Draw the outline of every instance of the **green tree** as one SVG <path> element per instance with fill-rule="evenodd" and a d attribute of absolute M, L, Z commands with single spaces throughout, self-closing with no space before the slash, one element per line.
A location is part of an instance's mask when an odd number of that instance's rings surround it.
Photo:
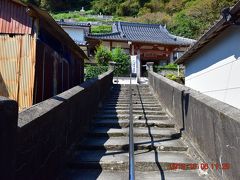
<path fill-rule="evenodd" d="M 178 13 L 180 14 L 177 14 L 172 25 L 170 26 L 170 30 L 175 34 L 186 37 L 193 38 L 197 38 L 199 34 L 201 34 L 203 24 L 198 19 L 194 17 L 188 16 L 187 15 L 183 13 Z"/>
<path fill-rule="evenodd" d="M 81 7 L 85 7 L 85 9 L 89 9 L 90 8 L 90 4 L 91 0 L 23 0 L 21 1 L 26 2 L 34 4 L 42 8 L 50 11 L 54 11 L 59 12 L 57 11 L 73 10 L 77 10 L 83 8 Z"/>
<path fill-rule="evenodd" d="M 120 5 L 117 9 L 117 15 L 124 16 L 134 16 L 138 14 L 140 7 L 140 6 L 139 2 L 135 0 L 136 1 L 125 1 L 125 2 L 120 4 Z"/>
<path fill-rule="evenodd" d="M 112 52 L 112 60 L 117 63 L 117 68 L 115 73 L 119 75 L 124 75 L 128 74 L 130 66 L 130 59 L 129 55 L 125 53 L 123 49 L 119 48 L 115 48 Z"/>
<path fill-rule="evenodd" d="M 110 51 L 105 47 L 102 45 L 101 45 L 97 47 L 96 51 L 95 58 L 98 64 L 103 66 L 107 66 L 109 61 L 113 60 L 112 59 L 111 51 Z"/>
<path fill-rule="evenodd" d="M 112 15 L 116 13 L 116 10 L 119 5 L 119 4 L 123 2 L 123 0 L 95 0 L 91 3 L 92 5 L 92 9 L 95 13 L 99 14 L 100 13 L 107 15 Z"/>

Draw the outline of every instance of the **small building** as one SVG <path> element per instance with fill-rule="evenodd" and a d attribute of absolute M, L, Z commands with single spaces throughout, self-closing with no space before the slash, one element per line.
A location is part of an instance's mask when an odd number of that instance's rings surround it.
<path fill-rule="evenodd" d="M 133 55 L 137 55 L 140 57 L 141 65 L 145 65 L 146 63 L 150 61 L 155 63 L 155 65 L 163 65 L 167 64 L 171 62 L 178 57 L 191 45 L 195 42 L 194 40 L 173 35 L 163 26 L 158 24 L 146 24 L 123 22 L 115 22 L 112 27 L 112 33 L 98 34 L 88 34 L 88 41 L 90 45 L 90 49 L 91 53 L 95 47 L 101 43 L 105 46 L 110 50 L 119 47 L 123 48 L 128 54 Z"/>
<path fill-rule="evenodd" d="M 69 34 L 69 35 L 75 42 L 84 52 L 88 57 L 89 55 L 89 51 L 88 44 L 86 40 L 86 36 L 90 33 L 91 33 L 91 24 L 89 23 L 80 23 L 68 21 L 62 20 L 56 22 Z"/>
<path fill-rule="evenodd" d="M 87 58 L 83 51 L 79 48 L 69 36 L 51 17 L 47 12 L 42 10 L 31 4 L 25 4 L 17 0 L 0 0 L 0 6 L 1 10 L 0 17 L 0 96 L 4 96 L 17 101 L 21 110 L 29 107 L 36 103 L 40 102 L 83 82 L 84 78 L 84 59 Z"/>
<path fill-rule="evenodd" d="M 240 19 L 240 1 L 231 9 L 225 9 L 223 14 L 223 18 L 221 19 L 212 27 L 181 57 L 176 61 L 176 63 L 185 65 L 185 84 L 189 87 L 231 105 L 235 107 L 240 108 L 240 79 L 239 81 L 240 73 Z"/>

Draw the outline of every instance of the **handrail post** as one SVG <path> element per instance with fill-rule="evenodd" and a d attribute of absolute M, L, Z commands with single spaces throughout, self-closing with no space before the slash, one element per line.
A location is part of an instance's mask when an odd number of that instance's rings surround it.
<path fill-rule="evenodd" d="M 118 65 L 120 64 L 113 61 L 110 61 L 109 64 L 109 70 L 115 71 L 116 70 Z M 116 71 L 117 75 L 117 85 L 119 81 L 118 78 L 118 74 Z"/>
<path fill-rule="evenodd" d="M 147 62 L 146 65 L 146 69 L 149 71 L 153 71 L 153 68 L 154 62 Z"/>
<path fill-rule="evenodd" d="M 110 70 L 114 71 L 116 67 L 116 62 L 110 61 L 109 64 L 109 70 Z"/>
<path fill-rule="evenodd" d="M 133 130 L 133 114 L 132 110 L 133 112 L 132 103 L 132 83 L 131 78 L 132 80 L 131 65 L 130 68 L 130 92 L 129 90 L 130 95 L 129 112 L 129 180 L 135 180 L 135 169 L 134 165 L 135 167 L 134 160 L 134 144 L 133 133 L 134 135 Z"/>

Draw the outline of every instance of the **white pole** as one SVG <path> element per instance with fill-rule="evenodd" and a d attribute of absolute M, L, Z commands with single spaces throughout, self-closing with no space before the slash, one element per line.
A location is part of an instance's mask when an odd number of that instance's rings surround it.
<path fill-rule="evenodd" d="M 177 68 L 178 66 L 178 76 L 180 76 L 180 68 L 178 64 Z"/>

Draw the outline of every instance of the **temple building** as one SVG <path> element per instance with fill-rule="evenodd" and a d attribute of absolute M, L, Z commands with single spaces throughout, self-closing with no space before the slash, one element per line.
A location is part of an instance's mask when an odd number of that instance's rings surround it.
<path fill-rule="evenodd" d="M 125 51 L 131 55 L 138 55 L 140 58 L 141 65 L 143 65 L 147 62 L 154 62 L 155 65 L 164 65 L 174 61 L 182 55 L 187 49 L 191 45 L 195 42 L 195 40 L 173 35 L 174 34 L 169 33 L 165 26 L 157 24 L 146 24 L 123 22 L 115 22 L 112 27 L 112 33 L 98 34 L 90 34 L 87 36 L 90 48 L 90 52 L 94 52 L 93 50 L 97 45 L 101 43 L 105 46 L 110 50 L 119 47 L 123 48 Z"/>

